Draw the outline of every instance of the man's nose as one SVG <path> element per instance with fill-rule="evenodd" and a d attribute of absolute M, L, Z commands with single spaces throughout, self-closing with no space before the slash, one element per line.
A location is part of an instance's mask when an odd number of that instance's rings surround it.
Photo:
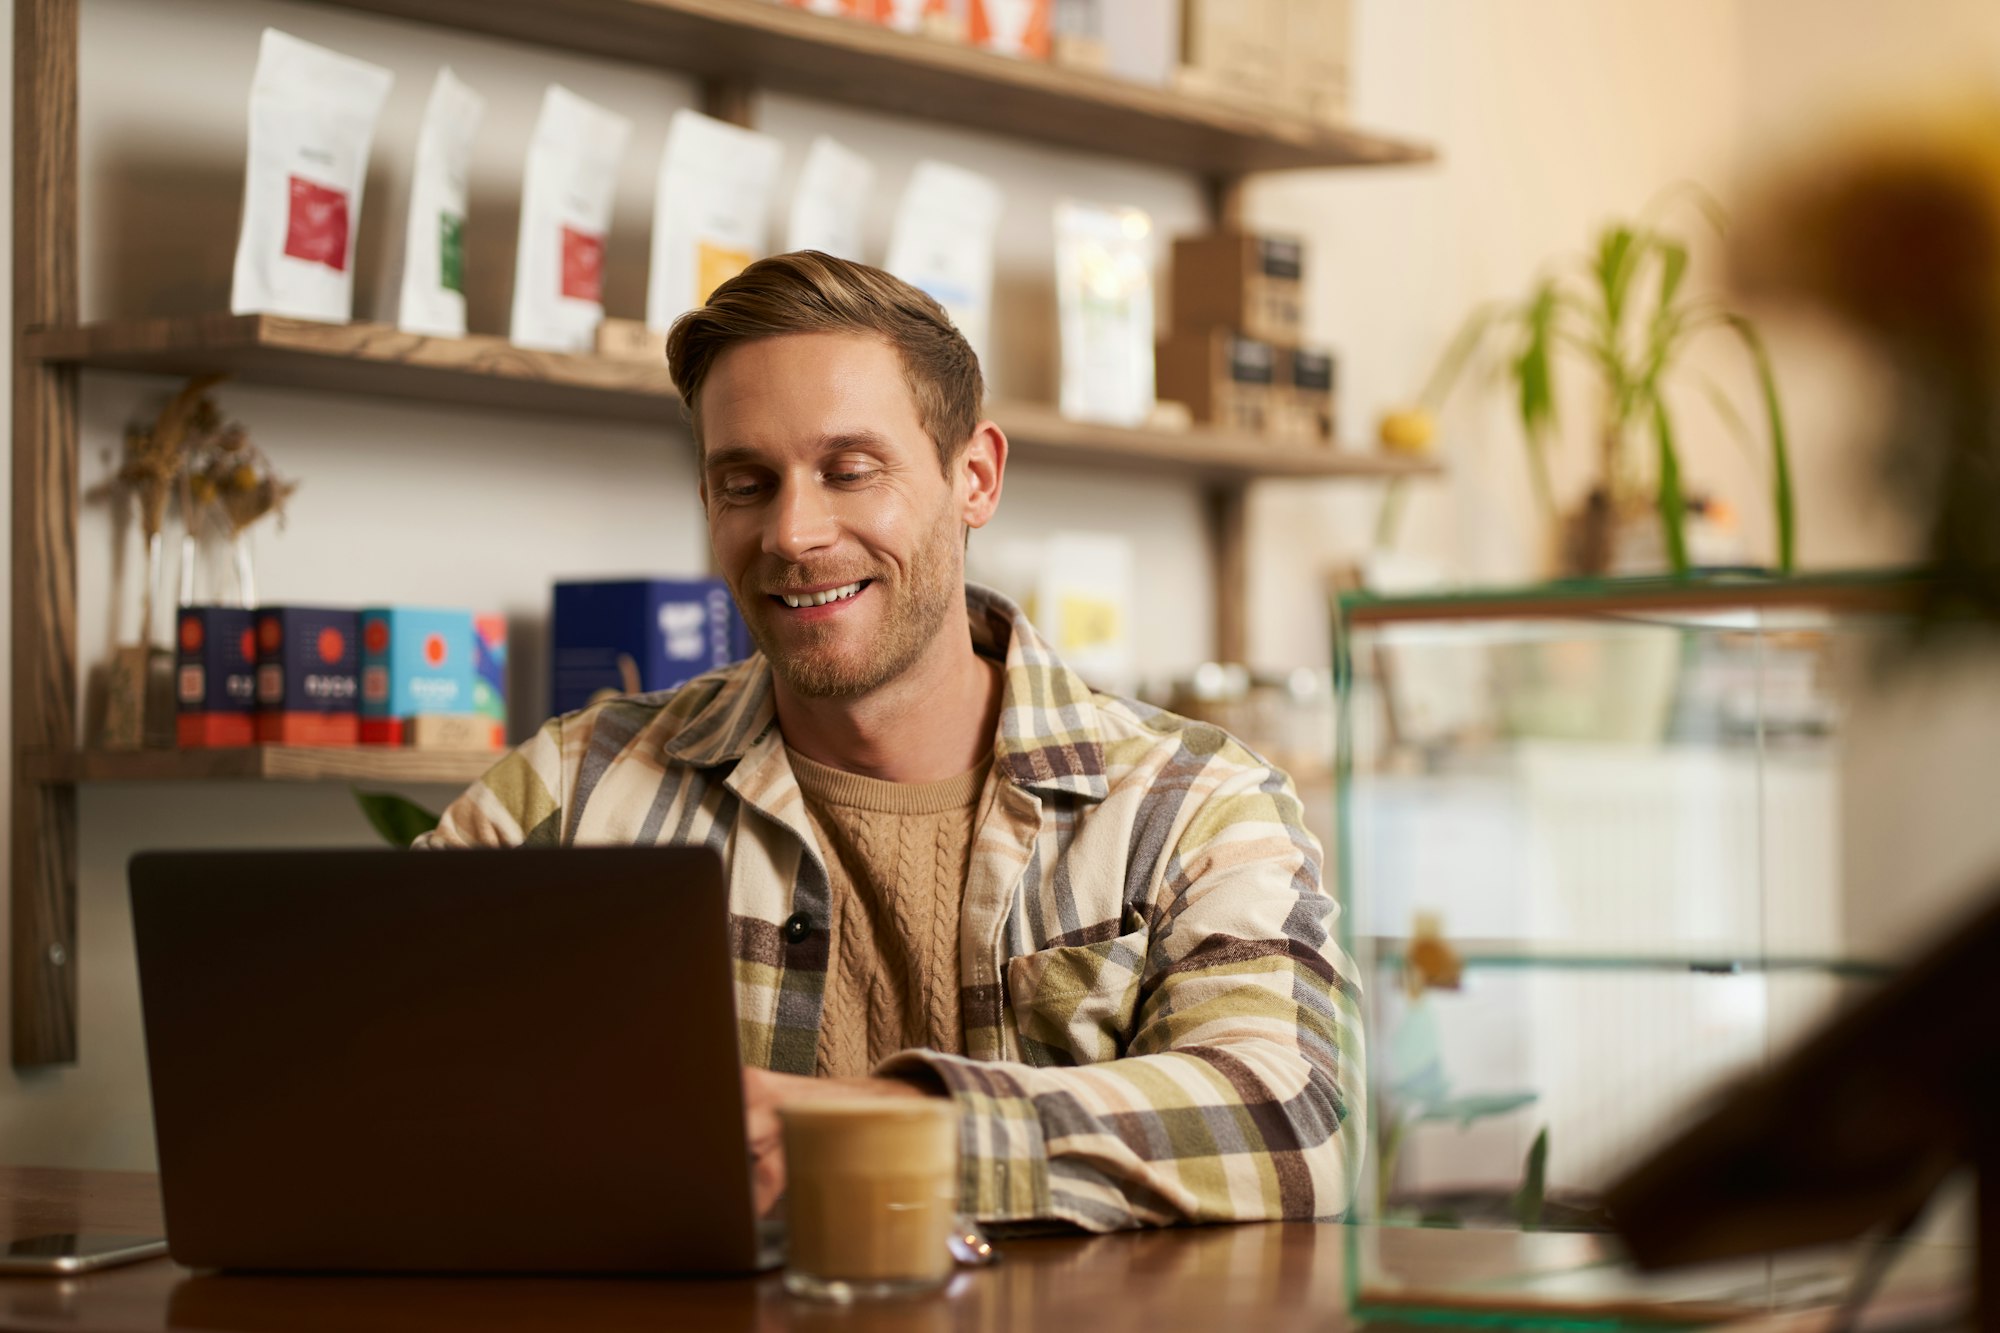
<path fill-rule="evenodd" d="M 833 544 L 835 527 L 831 506 L 821 488 L 813 484 L 788 479 L 781 484 L 768 513 L 764 545 L 765 552 L 795 564 L 805 555 Z"/>

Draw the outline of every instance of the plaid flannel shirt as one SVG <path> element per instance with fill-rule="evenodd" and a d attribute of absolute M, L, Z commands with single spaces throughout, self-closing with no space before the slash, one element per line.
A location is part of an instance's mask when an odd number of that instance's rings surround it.
<path fill-rule="evenodd" d="M 1091 690 L 1060 662 L 1011 602 L 971 585 L 966 597 L 976 651 L 1006 664 L 993 774 L 981 799 L 959 937 L 965 1055 L 912 1049 L 889 1058 L 878 1073 L 929 1069 L 963 1110 L 963 1204 L 982 1221 L 1058 1219 L 1095 1231 L 1164 1223 L 1338 1216 L 1348 1205 L 1361 1160 L 1365 1103 L 1357 975 L 1331 934 L 1336 905 L 1321 889 L 1319 851 L 1290 780 L 1217 728 Z M 726 859 L 741 1053 L 747 1063 L 800 1075 L 813 1073 L 828 949 L 829 878 L 776 724 L 770 666 L 756 656 L 668 691 L 617 699 L 550 721 L 453 803 L 420 846 L 707 843 Z"/>

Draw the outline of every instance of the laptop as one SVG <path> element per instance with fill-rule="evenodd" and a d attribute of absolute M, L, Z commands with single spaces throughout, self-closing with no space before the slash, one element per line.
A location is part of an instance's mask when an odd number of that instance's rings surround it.
<path fill-rule="evenodd" d="M 173 1260 L 189 1267 L 239 1270 L 605 1273 L 755 1271 L 774 1262 L 774 1238 L 753 1219 L 722 862 L 709 848 L 571 848 L 428 852 L 377 850 L 141 853 L 130 862 L 130 885 L 166 1231 Z"/>

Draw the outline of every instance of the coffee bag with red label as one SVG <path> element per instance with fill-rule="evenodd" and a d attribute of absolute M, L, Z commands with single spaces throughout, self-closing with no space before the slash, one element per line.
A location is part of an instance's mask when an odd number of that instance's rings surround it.
<path fill-rule="evenodd" d="M 263 33 L 251 94 L 244 208 L 232 283 L 231 308 L 234 313 L 271 313 L 345 323 L 352 315 L 352 263 L 368 159 L 377 118 L 393 80 L 389 71 L 266 28 Z"/>
<path fill-rule="evenodd" d="M 525 173 L 509 338 L 520 346 L 562 351 L 586 351 L 592 347 L 596 328 L 603 318 L 603 260 L 615 199 L 617 176 L 631 129 L 629 121 L 555 84 L 546 90 L 529 149 Z"/>

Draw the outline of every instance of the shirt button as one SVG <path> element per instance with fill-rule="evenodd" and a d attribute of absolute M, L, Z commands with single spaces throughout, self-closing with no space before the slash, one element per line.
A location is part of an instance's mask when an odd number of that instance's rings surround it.
<path fill-rule="evenodd" d="M 794 914 L 784 922 L 782 929 L 787 942 L 794 944 L 802 943 L 812 930 L 812 922 L 807 914 L 800 912 Z"/>

